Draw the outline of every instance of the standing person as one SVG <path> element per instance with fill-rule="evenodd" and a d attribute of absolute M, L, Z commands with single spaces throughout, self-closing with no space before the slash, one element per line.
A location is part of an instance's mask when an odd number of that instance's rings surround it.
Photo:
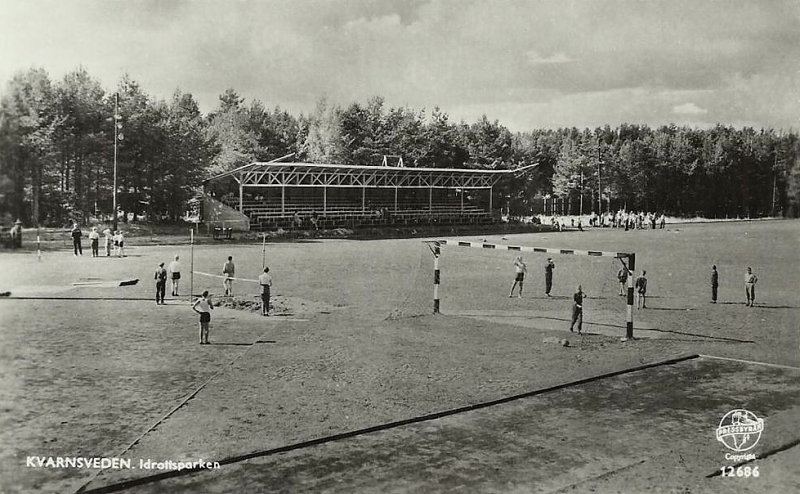
<path fill-rule="evenodd" d="M 89 235 L 89 238 L 91 241 L 92 257 L 99 257 L 99 234 L 97 231 L 97 227 L 93 227 Z"/>
<path fill-rule="evenodd" d="M 192 309 L 200 315 L 199 330 L 200 344 L 210 344 L 209 339 L 209 330 L 211 318 L 211 312 L 214 308 L 208 291 L 204 291 L 201 298 L 199 298 L 192 304 Z"/>
<path fill-rule="evenodd" d="M 583 301 L 587 296 L 582 290 L 582 286 L 578 285 L 576 292 L 573 296 L 574 301 L 570 331 L 574 333 L 574 327 L 577 321 L 578 330 L 578 334 L 582 334 L 582 317 Z"/>
<path fill-rule="evenodd" d="M 513 296 L 513 292 L 515 287 L 519 285 L 518 297 L 522 299 L 523 290 L 524 278 L 527 268 L 521 256 L 517 256 L 514 261 L 514 264 L 516 273 L 514 282 L 513 282 L 509 296 L 509 298 Z"/>
<path fill-rule="evenodd" d="M 717 298 L 719 282 L 719 277 L 716 265 L 712 265 L 711 277 L 712 303 L 717 303 Z"/>
<path fill-rule="evenodd" d="M 638 297 L 637 298 L 637 308 L 646 309 L 646 293 L 647 287 L 646 270 L 643 270 L 641 276 L 636 279 L 635 286 L 637 290 Z"/>
<path fill-rule="evenodd" d="M 121 257 L 126 257 L 124 249 L 124 234 L 122 230 L 121 229 L 118 233 L 118 244 L 119 252 L 118 256 Z"/>
<path fill-rule="evenodd" d="M 553 272 L 555 265 L 552 260 L 552 258 L 547 258 L 547 262 L 545 266 L 545 283 L 546 285 L 545 289 L 545 293 L 547 297 L 551 297 L 550 292 L 552 288 L 553 278 Z"/>
<path fill-rule="evenodd" d="M 235 266 L 232 260 L 232 256 L 229 256 L 227 262 L 223 266 L 222 272 L 224 277 L 223 284 L 225 291 L 226 296 L 233 296 L 233 279 L 235 276 Z"/>
<path fill-rule="evenodd" d="M 164 304 L 165 290 L 167 278 L 167 272 L 164 268 L 164 264 L 165 263 L 161 262 L 155 272 L 154 278 L 156 281 L 156 304 Z"/>
<path fill-rule="evenodd" d="M 619 296 L 624 296 L 625 294 L 626 287 L 629 273 L 627 268 L 628 267 L 624 266 L 618 271 L 617 276 L 620 287 L 619 292 Z"/>
<path fill-rule="evenodd" d="M 73 223 L 73 228 L 71 232 L 71 236 L 73 241 L 74 255 L 77 256 L 82 256 L 82 247 L 81 243 L 82 233 L 79 226 L 77 222 Z"/>
<path fill-rule="evenodd" d="M 666 221 L 665 215 L 662 213 L 660 217 L 660 229 L 664 229 Z"/>
<path fill-rule="evenodd" d="M 258 277 L 260 285 L 262 290 L 261 294 L 262 306 L 262 316 L 268 316 L 269 309 L 270 295 L 272 282 L 272 278 L 268 271 L 270 271 L 269 267 L 265 267 L 263 273 Z"/>
<path fill-rule="evenodd" d="M 113 236 L 114 253 L 113 255 L 117 257 L 119 257 L 119 231 L 114 231 Z"/>
<path fill-rule="evenodd" d="M 105 237 L 105 244 L 106 256 L 110 258 L 111 254 L 113 243 L 113 237 L 112 233 L 110 229 L 106 228 L 103 232 L 103 233 Z"/>
<path fill-rule="evenodd" d="M 171 274 L 172 289 L 171 296 L 179 296 L 179 283 L 181 276 L 181 265 L 179 261 L 179 256 L 175 255 L 173 261 L 168 265 L 168 270 Z"/>
<path fill-rule="evenodd" d="M 758 280 L 756 276 L 752 271 L 751 267 L 747 267 L 746 272 L 744 278 L 746 293 L 747 301 L 746 305 L 752 307 L 754 306 L 756 297 L 755 286 Z"/>

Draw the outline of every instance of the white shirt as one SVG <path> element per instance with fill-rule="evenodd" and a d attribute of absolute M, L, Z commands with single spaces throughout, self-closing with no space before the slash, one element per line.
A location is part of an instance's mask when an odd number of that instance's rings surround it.
<path fill-rule="evenodd" d="M 266 273 L 262 273 L 258 278 L 261 285 L 262 286 L 271 286 L 272 282 L 272 278 L 270 274 Z"/>
<path fill-rule="evenodd" d="M 208 299 L 200 298 L 195 302 L 194 307 L 195 307 L 201 312 L 210 313 L 213 308 L 209 302 Z"/>
<path fill-rule="evenodd" d="M 89 238 L 92 239 L 99 239 L 99 234 L 96 230 L 92 230 L 89 234 Z"/>
<path fill-rule="evenodd" d="M 172 261 L 169 265 L 167 270 L 173 273 L 180 273 L 181 269 L 180 262 L 178 261 Z"/>

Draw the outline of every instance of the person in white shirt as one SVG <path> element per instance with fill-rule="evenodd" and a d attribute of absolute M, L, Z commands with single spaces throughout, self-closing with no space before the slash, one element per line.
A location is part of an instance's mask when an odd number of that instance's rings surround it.
<path fill-rule="evenodd" d="M 268 271 L 270 271 L 269 267 L 265 267 L 263 273 L 258 277 L 261 288 L 262 312 L 262 316 L 268 316 L 269 309 L 270 295 L 272 282 L 272 278 Z"/>
<path fill-rule="evenodd" d="M 209 332 L 211 317 L 211 312 L 214 308 L 209 295 L 209 291 L 204 291 L 201 298 L 199 298 L 192 304 L 192 309 L 200 315 L 199 330 L 200 344 L 210 344 L 209 339 Z"/>
<path fill-rule="evenodd" d="M 179 296 L 179 283 L 181 276 L 181 265 L 179 261 L 179 256 L 175 254 L 174 260 L 168 265 L 168 270 L 171 274 L 170 278 L 172 283 L 172 296 Z"/>
<path fill-rule="evenodd" d="M 91 242 L 92 257 L 99 257 L 99 234 L 97 231 L 97 227 L 93 227 L 89 235 L 89 238 Z"/>
<path fill-rule="evenodd" d="M 118 256 L 121 257 L 126 257 L 124 249 L 124 236 L 123 231 L 119 231 L 118 234 L 118 245 L 119 251 Z"/>
<path fill-rule="evenodd" d="M 235 277 L 235 266 L 232 260 L 232 256 L 229 256 L 227 262 L 223 266 L 222 272 L 223 276 L 223 285 L 225 289 L 225 296 L 233 296 L 233 281 Z"/>
<path fill-rule="evenodd" d="M 523 290 L 524 278 L 527 268 L 521 256 L 517 256 L 514 261 L 515 270 L 516 272 L 515 279 L 512 285 L 509 297 L 513 297 L 513 292 L 516 286 L 519 285 L 518 297 L 522 299 Z"/>
<path fill-rule="evenodd" d="M 105 237 L 105 242 L 106 256 L 110 258 L 111 254 L 113 243 L 113 236 L 111 230 L 107 228 L 103 232 L 103 233 Z"/>

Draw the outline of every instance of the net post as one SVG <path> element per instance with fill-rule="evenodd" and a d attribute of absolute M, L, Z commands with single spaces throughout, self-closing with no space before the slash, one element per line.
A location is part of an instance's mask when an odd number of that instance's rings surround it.
<path fill-rule="evenodd" d="M 433 294 L 434 298 L 433 303 L 433 313 L 436 314 L 440 313 L 439 285 L 440 283 L 440 271 L 439 266 L 440 246 L 436 243 L 433 249 L 434 257 L 434 281 Z"/>
<path fill-rule="evenodd" d="M 627 255 L 628 259 L 628 274 L 627 297 L 627 311 L 626 332 L 626 336 L 625 340 L 629 340 L 633 339 L 633 316 L 634 294 L 634 283 L 635 259 L 635 253 L 631 253 Z"/>

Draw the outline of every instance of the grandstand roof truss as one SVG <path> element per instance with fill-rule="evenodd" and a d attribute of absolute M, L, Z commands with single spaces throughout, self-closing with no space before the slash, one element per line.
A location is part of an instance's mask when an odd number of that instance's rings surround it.
<path fill-rule="evenodd" d="M 493 187 L 502 176 L 518 173 L 536 165 L 513 170 L 486 170 L 396 167 L 382 166 L 349 166 L 325 164 L 291 163 L 256 163 L 214 177 L 208 180 L 215 180 L 229 176 L 238 182 L 242 187 L 356 187 L 379 188 L 437 188 L 460 189 L 483 189 Z"/>
<path fill-rule="evenodd" d="M 288 187 L 319 187 L 327 190 L 328 187 L 359 188 L 394 188 L 395 190 L 405 188 L 432 189 L 459 189 L 463 191 L 469 189 L 491 189 L 502 177 L 521 175 L 539 164 L 533 164 L 510 170 L 453 169 L 441 168 L 418 168 L 398 166 L 348 166 L 344 165 L 285 162 L 276 160 L 271 162 L 257 162 L 237 168 L 210 178 L 206 182 L 216 181 L 228 177 L 232 178 L 239 184 L 239 210 L 243 211 L 243 192 L 245 188 L 275 187 L 284 189 Z M 397 206 L 397 195 L 395 191 L 395 210 Z M 489 198 L 491 210 L 491 192 Z"/>

